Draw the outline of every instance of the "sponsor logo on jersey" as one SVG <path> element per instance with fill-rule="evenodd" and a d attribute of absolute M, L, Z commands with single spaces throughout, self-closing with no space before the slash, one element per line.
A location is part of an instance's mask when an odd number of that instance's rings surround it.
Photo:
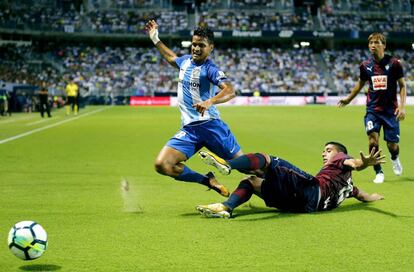
<path fill-rule="evenodd" d="M 185 137 L 186 136 L 186 132 L 182 131 L 180 131 L 173 137 L 179 139 Z"/>
<path fill-rule="evenodd" d="M 216 78 L 218 81 L 221 80 L 228 78 L 227 77 L 223 71 L 219 71 L 218 74 L 217 78 Z"/>
<path fill-rule="evenodd" d="M 199 82 L 189 81 L 181 80 L 180 78 L 179 83 L 190 86 L 190 87 L 194 88 L 198 88 L 200 87 L 200 83 Z"/>
<path fill-rule="evenodd" d="M 200 69 L 198 66 L 196 69 L 195 67 L 193 71 L 192 72 L 192 77 L 199 78 L 200 74 Z"/>
<path fill-rule="evenodd" d="M 377 76 L 373 76 L 371 77 L 373 89 L 375 91 L 382 90 L 386 90 L 387 88 L 387 76 L 385 75 L 379 75 Z"/>

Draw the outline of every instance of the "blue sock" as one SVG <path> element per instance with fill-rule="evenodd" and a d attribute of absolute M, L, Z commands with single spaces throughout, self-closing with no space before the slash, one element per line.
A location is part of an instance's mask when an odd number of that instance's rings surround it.
<path fill-rule="evenodd" d="M 188 182 L 194 182 L 199 183 L 204 185 L 208 184 L 209 178 L 206 176 L 196 172 L 192 170 L 186 166 L 184 166 L 184 168 L 180 175 L 175 178 L 176 180 Z"/>

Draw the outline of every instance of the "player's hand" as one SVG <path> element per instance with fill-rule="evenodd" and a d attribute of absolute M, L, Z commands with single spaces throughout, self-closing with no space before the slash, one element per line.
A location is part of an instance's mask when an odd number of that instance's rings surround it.
<path fill-rule="evenodd" d="M 370 199 L 371 197 L 371 201 L 383 200 L 384 198 L 383 196 L 377 193 L 373 193 L 372 195 L 371 193 Z"/>
<path fill-rule="evenodd" d="M 156 20 L 152 20 L 148 21 L 145 27 L 145 29 L 147 32 L 150 38 L 153 42 L 155 44 L 159 42 L 160 41 L 158 37 L 158 24 L 154 21 Z"/>
<path fill-rule="evenodd" d="M 203 101 L 192 105 L 192 107 L 196 109 L 201 115 L 202 116 L 203 116 L 205 111 L 212 106 L 212 103 L 210 99 Z"/>
<path fill-rule="evenodd" d="M 339 102 L 337 104 L 338 107 L 344 107 L 350 103 L 350 101 L 346 98 L 339 100 Z"/>
<path fill-rule="evenodd" d="M 365 156 L 361 150 L 360 153 L 361 160 L 365 166 L 371 166 L 379 164 L 382 164 L 386 162 L 385 159 L 385 155 L 381 155 L 382 150 L 377 150 L 379 151 L 375 152 L 375 148 L 373 148 L 368 156 Z"/>
<path fill-rule="evenodd" d="M 405 119 L 406 111 L 405 113 L 405 108 L 401 107 L 399 107 L 395 110 L 394 114 L 396 115 L 396 120 L 401 121 Z"/>

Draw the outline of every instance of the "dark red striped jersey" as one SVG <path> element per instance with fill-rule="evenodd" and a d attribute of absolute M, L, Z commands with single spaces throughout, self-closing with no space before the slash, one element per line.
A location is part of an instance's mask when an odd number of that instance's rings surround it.
<path fill-rule="evenodd" d="M 398 106 L 397 97 L 397 81 L 404 76 L 402 65 L 399 60 L 395 57 L 385 54 L 382 60 L 378 62 L 373 58 L 363 61 L 360 65 L 360 79 L 369 82 L 369 88 L 367 96 L 367 112 L 384 112 L 393 114 Z"/>
<path fill-rule="evenodd" d="M 358 195 L 359 191 L 357 187 L 353 186 L 352 177 L 352 168 L 348 166 L 344 165 L 344 160 L 352 158 L 342 152 L 340 152 L 334 156 L 332 161 L 324 166 L 320 171 L 315 177 L 315 178 L 319 184 L 321 192 L 321 198 L 319 202 L 318 210 L 329 210 L 338 207 L 346 198 L 350 197 L 354 197 Z"/>

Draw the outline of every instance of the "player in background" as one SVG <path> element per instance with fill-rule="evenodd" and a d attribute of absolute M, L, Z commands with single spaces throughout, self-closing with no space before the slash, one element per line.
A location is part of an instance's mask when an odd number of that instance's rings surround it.
<path fill-rule="evenodd" d="M 316 176 L 312 176 L 286 161 L 280 158 L 261 153 L 247 154 L 232 160 L 225 161 L 214 154 L 203 151 L 198 152 L 204 162 L 215 167 L 223 174 L 230 174 L 231 170 L 236 169 L 242 172 L 256 175 L 242 180 L 237 188 L 225 202 L 206 205 L 200 205 L 195 208 L 206 217 L 214 217 L 229 218 L 235 208 L 248 201 L 253 193 L 263 199 L 267 207 L 274 207 L 284 211 L 295 212 L 312 212 L 330 210 L 339 206 L 346 198 L 353 197 L 364 202 L 369 202 L 384 199 L 378 193 L 370 194 L 364 192 L 353 185 L 352 176 L 352 170 L 362 170 L 369 166 L 384 163 L 384 156 L 381 156 L 381 150 L 374 153 L 374 149 L 367 157 L 360 151 L 360 159 L 354 159 L 347 155 L 347 150 L 345 146 L 337 142 L 327 142 L 322 153 L 323 161 L 323 167 Z"/>
<path fill-rule="evenodd" d="M 77 115 L 78 111 L 78 106 L 76 102 L 76 98 L 78 94 L 79 89 L 78 85 L 74 82 L 73 78 L 71 78 L 69 83 L 67 84 L 66 89 L 67 98 L 66 101 L 66 115 L 69 115 L 70 113 L 71 108 L 75 115 Z"/>
<path fill-rule="evenodd" d="M 369 87 L 367 95 L 366 110 L 366 114 L 364 119 L 365 127 L 369 142 L 369 151 L 373 150 L 379 150 L 379 139 L 381 127 L 383 127 L 384 138 L 391 156 L 393 172 L 398 176 L 402 174 L 403 168 L 399 158 L 399 151 L 400 129 L 399 121 L 404 120 L 406 115 L 405 107 L 406 101 L 406 85 L 402 66 L 399 60 L 395 57 L 384 53 L 386 46 L 386 39 L 384 35 L 380 33 L 372 33 L 368 39 L 368 47 L 373 57 L 360 63 L 360 78 L 356 85 L 348 96 L 338 102 L 338 107 L 343 107 L 349 104 L 361 90 L 367 81 L 369 82 Z M 381 183 L 384 181 L 384 174 L 380 164 L 374 166 L 376 176 L 373 183 Z M 399 87 L 400 97 L 399 104 L 397 98 L 397 82 Z"/>
<path fill-rule="evenodd" d="M 177 92 L 179 108 L 181 112 L 181 128 L 163 147 L 155 161 L 155 168 L 158 173 L 172 177 L 179 181 L 194 182 L 204 185 L 224 196 L 228 196 L 229 192 L 223 185 L 219 184 L 211 172 L 205 175 L 195 172 L 183 163 L 202 147 L 206 147 L 213 152 L 226 159 L 233 159 L 243 154 L 236 139 L 226 124 L 222 121 L 215 105 L 226 102 L 235 97 L 235 92 L 232 85 L 225 74 L 208 58 L 214 48 L 214 34 L 211 29 L 198 27 L 193 33 L 191 47 L 191 55 L 186 55 L 179 57 L 158 38 L 158 25 L 154 20 L 150 20 L 145 26 L 150 38 L 164 59 L 175 68 L 179 69 L 179 80 Z"/>
<path fill-rule="evenodd" d="M 41 85 L 39 92 L 39 100 L 40 106 L 39 104 L 41 116 L 43 119 L 45 111 L 50 119 L 51 116 L 52 118 L 50 110 L 49 98 L 48 89 L 47 85 L 45 81 L 43 81 L 42 80 Z"/>

